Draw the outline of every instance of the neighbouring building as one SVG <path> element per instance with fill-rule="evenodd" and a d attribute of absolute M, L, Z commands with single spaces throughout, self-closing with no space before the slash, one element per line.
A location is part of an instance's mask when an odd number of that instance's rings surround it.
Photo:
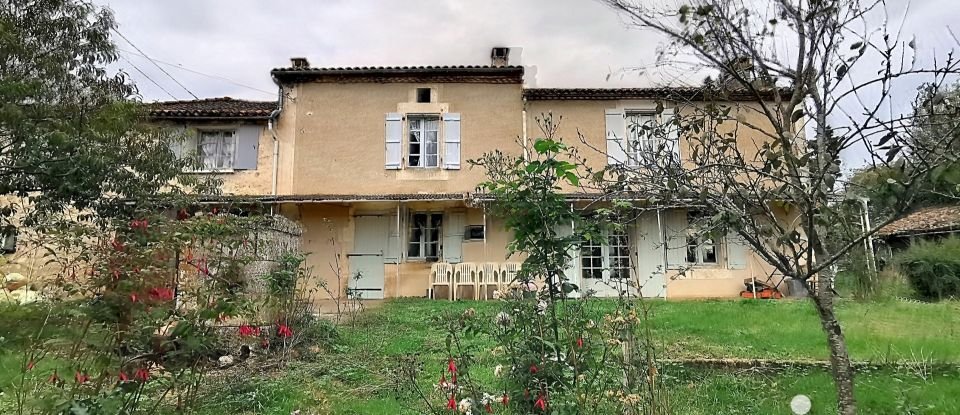
<path fill-rule="evenodd" d="M 333 282 L 338 267 L 363 298 L 446 296 L 431 271 L 441 264 L 470 264 L 503 269 L 521 259 L 505 257 L 510 236 L 501 221 L 473 202 L 485 172 L 466 163 L 496 148 L 511 155 L 521 153 L 517 142 L 538 137 L 536 118 L 546 113 L 564 117 L 558 134 L 578 146 L 578 132 L 587 142 L 581 154 L 596 168 L 623 160 L 623 140 L 634 140 L 626 124 L 649 119 L 656 122 L 672 115 L 679 101 L 695 106 L 704 100 L 697 88 L 566 89 L 525 87 L 523 66 L 510 65 L 509 48 L 494 48 L 490 66 L 444 66 L 313 68 L 304 58 L 293 58 L 290 66 L 270 71 L 279 88 L 278 101 L 262 102 L 223 98 L 154 103 L 149 113 L 155 122 L 184 129 L 190 138 L 175 151 L 201 157 L 204 168 L 194 173 L 221 175 L 225 194 L 256 201 L 303 225 L 302 245 L 317 278 Z M 688 211 L 666 207 L 645 212 L 624 234 L 610 235 L 607 243 L 582 246 L 566 275 L 576 284 L 602 295 L 615 295 L 620 277 L 633 276 L 643 280 L 641 294 L 650 298 L 737 297 L 747 279 L 779 279 L 770 266 L 734 238 L 695 241 L 687 237 Z M 571 188 L 568 196 L 572 209 L 583 209 L 593 196 Z M 761 137 L 738 136 L 738 144 L 756 147 Z M 473 297 L 477 289 L 465 286 L 457 297 Z M 665 110 L 657 114 L 658 102 Z"/>
<path fill-rule="evenodd" d="M 901 217 L 882 227 L 875 235 L 883 244 L 886 249 L 885 256 L 889 257 L 894 252 L 907 248 L 912 241 L 919 240 L 934 240 L 960 234 L 960 206 L 954 205 L 944 205 L 940 206 L 931 206 L 919 208 Z"/>

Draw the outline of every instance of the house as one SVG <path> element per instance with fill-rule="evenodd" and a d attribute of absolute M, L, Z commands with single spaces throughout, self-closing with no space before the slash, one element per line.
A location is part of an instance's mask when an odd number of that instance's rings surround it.
<path fill-rule="evenodd" d="M 673 113 L 677 97 L 695 105 L 705 99 L 696 88 L 641 88 L 621 89 L 525 88 L 523 67 L 509 64 L 509 48 L 494 48 L 490 66 L 441 66 L 314 68 L 303 58 L 294 58 L 289 66 L 270 71 L 279 91 L 277 102 L 256 102 L 225 98 L 158 103 L 149 112 L 155 121 L 189 131 L 190 138 L 174 151 L 184 154 L 199 154 L 205 167 L 195 174 L 219 174 L 224 180 L 226 194 L 256 199 L 303 225 L 302 245 L 318 277 L 332 282 L 331 264 L 340 264 L 352 287 L 365 298 L 420 297 L 433 295 L 431 270 L 438 264 L 502 264 L 520 261 L 505 257 L 510 236 L 500 220 L 473 202 L 477 187 L 485 178 L 483 170 L 469 167 L 467 162 L 495 149 L 519 155 L 516 140 L 535 140 L 536 116 L 549 112 L 564 117 L 559 133 L 573 145 L 579 131 L 588 142 L 582 153 L 594 167 L 625 161 L 623 140 L 631 140 L 627 123 L 645 120 L 661 121 Z M 772 268 L 735 238 L 692 240 L 687 237 L 688 216 L 697 213 L 663 207 L 647 211 L 623 234 L 609 236 L 608 244 L 583 245 L 566 273 L 573 282 L 600 295 L 615 295 L 624 275 L 641 276 L 643 296 L 674 298 L 738 296 L 745 278 L 766 279 L 774 275 Z M 583 208 L 592 196 L 571 190 L 568 196 L 572 209 Z M 744 135 L 737 140 L 751 146 L 761 139 Z M 655 111 L 659 102 L 666 108 L 658 115 Z"/>

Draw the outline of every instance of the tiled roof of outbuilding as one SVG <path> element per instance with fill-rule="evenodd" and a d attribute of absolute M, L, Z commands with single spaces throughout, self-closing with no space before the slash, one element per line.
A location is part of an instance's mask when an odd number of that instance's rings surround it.
<path fill-rule="evenodd" d="M 151 118 L 160 119 L 220 119 L 224 118 L 231 119 L 266 119 L 277 106 L 277 101 L 252 101 L 236 99 L 228 97 L 195 100 L 173 101 L 165 101 L 148 104 L 148 114 Z"/>
<path fill-rule="evenodd" d="M 888 224 L 879 230 L 876 235 L 883 238 L 890 237 L 956 231 L 960 231 L 960 206 L 953 205 L 951 206 L 938 206 L 922 208 L 915 211 Z"/>

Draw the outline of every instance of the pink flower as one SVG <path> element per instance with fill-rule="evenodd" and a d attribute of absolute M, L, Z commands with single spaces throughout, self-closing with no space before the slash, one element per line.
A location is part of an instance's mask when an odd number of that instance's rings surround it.
<path fill-rule="evenodd" d="M 138 300 L 138 295 L 135 293 L 131 293 L 129 296 L 131 302 L 136 303 Z"/>
<path fill-rule="evenodd" d="M 125 373 L 121 371 L 118 376 L 119 381 L 122 382 L 126 382 L 130 380 L 128 375 Z"/>
<path fill-rule="evenodd" d="M 501 403 L 506 406 L 507 405 L 509 404 L 510 400 L 509 395 L 505 393 L 502 397 L 501 399 Z"/>
<path fill-rule="evenodd" d="M 149 378 L 150 377 L 149 370 L 145 368 L 138 368 L 134 375 L 134 378 L 139 382 L 146 382 Z"/>
<path fill-rule="evenodd" d="M 26 368 L 27 371 L 33 370 L 35 366 L 35 362 L 32 360 L 30 360 L 27 365 Z"/>
<path fill-rule="evenodd" d="M 75 381 L 80 384 L 83 384 L 89 381 L 90 379 L 88 375 L 79 371 L 78 370 L 75 374 Z"/>
<path fill-rule="evenodd" d="M 238 331 L 239 329 L 239 335 L 243 337 L 255 337 L 260 335 L 260 328 L 255 326 L 245 325 L 240 325 Z"/>
<path fill-rule="evenodd" d="M 292 330 L 286 325 L 282 324 L 279 324 L 277 330 L 277 334 L 281 337 L 288 338 L 286 337 L 291 337 L 293 334 Z"/>
<path fill-rule="evenodd" d="M 582 337 L 578 337 L 576 341 L 576 344 L 578 348 L 583 348 L 584 342 L 584 341 Z"/>
<path fill-rule="evenodd" d="M 168 301 L 173 300 L 174 296 L 174 292 L 172 289 L 165 287 L 154 287 L 149 290 L 149 294 L 154 300 L 163 301 Z"/>
<path fill-rule="evenodd" d="M 542 411 L 546 411 L 547 405 L 546 399 L 545 398 L 543 394 L 540 394 L 534 404 L 534 407 Z"/>
<path fill-rule="evenodd" d="M 447 404 L 447 409 L 451 409 L 455 410 L 457 408 L 457 404 L 454 393 L 453 395 L 452 393 Z"/>
<path fill-rule="evenodd" d="M 450 358 L 448 362 L 448 370 L 449 372 L 454 373 L 457 371 L 457 367 L 455 362 L 454 359 Z"/>

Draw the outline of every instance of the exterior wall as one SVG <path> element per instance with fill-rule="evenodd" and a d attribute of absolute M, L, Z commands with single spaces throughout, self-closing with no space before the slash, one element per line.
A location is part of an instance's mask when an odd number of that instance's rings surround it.
<path fill-rule="evenodd" d="M 291 194 L 377 194 L 400 193 L 449 193 L 472 192 L 484 178 L 483 170 L 471 169 L 467 161 L 495 149 L 520 153 L 515 141 L 522 133 L 522 90 L 520 84 L 482 84 L 344 83 L 304 83 L 295 87 L 299 98 L 285 110 L 293 112 L 296 139 L 292 165 L 283 163 L 283 169 L 293 169 Z M 437 113 L 442 112 L 461 113 L 461 170 L 407 168 L 400 170 L 386 170 L 384 150 L 384 118 L 386 113 Z M 419 87 L 433 87 L 437 102 L 432 104 L 415 104 L 415 90 Z M 287 130 L 291 128 L 290 122 L 281 122 L 282 127 Z"/>

